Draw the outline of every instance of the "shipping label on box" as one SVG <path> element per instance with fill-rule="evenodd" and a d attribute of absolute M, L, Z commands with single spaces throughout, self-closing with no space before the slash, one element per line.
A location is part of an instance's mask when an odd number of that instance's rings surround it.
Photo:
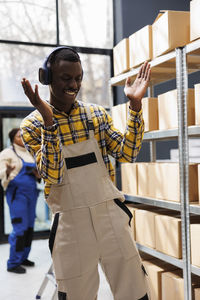
<path fill-rule="evenodd" d="M 129 42 L 128 38 L 126 38 L 122 40 L 113 48 L 114 70 L 114 76 L 118 75 L 127 71 L 130 69 L 129 62 Z"/>
<path fill-rule="evenodd" d="M 154 58 L 163 54 L 169 51 L 178 47 L 184 46 L 190 42 L 190 12 L 182 11 L 165 11 L 164 13 L 160 13 L 157 17 L 152 26 L 153 48 L 153 56 Z"/>
<path fill-rule="evenodd" d="M 195 125 L 200 125 L 200 83 L 195 85 L 194 84 L 195 96 Z"/>
<path fill-rule="evenodd" d="M 148 25 L 129 36 L 129 56 L 130 68 L 133 68 L 143 63 L 152 59 L 152 25 Z"/>
<path fill-rule="evenodd" d="M 142 104 L 144 123 L 144 130 L 145 132 L 149 131 L 158 130 L 158 98 L 155 98 L 151 97 L 152 98 L 147 97 L 142 99 Z"/>
<path fill-rule="evenodd" d="M 137 195 L 137 164 L 135 163 L 122 163 L 121 166 L 121 173 L 122 191 L 123 193 L 133 195 Z"/>
<path fill-rule="evenodd" d="M 193 0 L 191 1 L 190 2 L 190 41 L 192 41 L 196 39 L 200 38 L 200 0 Z"/>
<path fill-rule="evenodd" d="M 158 116 L 159 122 L 158 120 L 160 130 L 164 130 L 178 128 L 178 108 L 177 93 L 177 89 L 169 91 L 168 92 L 160 95 L 158 95 Z M 187 110 L 187 120 L 188 126 L 193 125 L 195 125 L 195 106 L 194 93 L 194 89 L 188 89 Z"/>

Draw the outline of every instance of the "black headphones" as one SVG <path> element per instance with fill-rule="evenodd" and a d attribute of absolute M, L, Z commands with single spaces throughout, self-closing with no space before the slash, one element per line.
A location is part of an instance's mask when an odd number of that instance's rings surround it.
<path fill-rule="evenodd" d="M 59 46 L 61 47 L 56 47 L 46 58 L 44 62 L 42 67 L 40 68 L 39 69 L 39 81 L 44 85 L 49 85 L 51 82 L 51 71 L 49 67 L 48 66 L 48 61 L 50 57 L 53 53 L 62 49 L 66 49 L 70 50 L 76 54 L 79 57 L 78 53 L 73 49 L 69 47 L 65 46 Z"/>

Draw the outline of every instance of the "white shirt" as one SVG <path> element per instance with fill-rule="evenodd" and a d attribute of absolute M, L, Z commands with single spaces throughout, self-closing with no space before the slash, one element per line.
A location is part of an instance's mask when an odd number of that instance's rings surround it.
<path fill-rule="evenodd" d="M 16 153 L 13 151 L 12 145 L 10 148 L 7 148 L 0 152 L 0 175 L 1 183 L 5 191 L 10 181 L 14 179 L 20 171 L 22 167 L 22 161 L 20 157 L 26 162 L 34 163 L 34 159 L 33 158 L 26 149 L 26 148 L 20 146 L 16 144 L 13 144 L 13 145 L 15 149 Z M 14 170 L 12 171 L 11 172 L 8 178 L 7 177 L 6 173 L 7 165 L 10 165 L 11 167 L 15 166 Z"/>

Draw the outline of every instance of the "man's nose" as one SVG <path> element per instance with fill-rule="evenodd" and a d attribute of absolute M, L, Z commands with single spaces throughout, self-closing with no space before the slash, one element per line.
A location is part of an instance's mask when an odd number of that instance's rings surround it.
<path fill-rule="evenodd" d="M 75 79 L 71 79 L 69 83 L 69 88 L 73 89 L 77 89 L 78 87 L 77 81 Z"/>

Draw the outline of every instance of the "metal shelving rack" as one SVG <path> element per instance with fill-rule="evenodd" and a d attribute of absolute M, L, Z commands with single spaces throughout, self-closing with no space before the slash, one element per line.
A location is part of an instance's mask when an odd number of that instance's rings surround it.
<path fill-rule="evenodd" d="M 153 256 L 176 266 L 183 270 L 184 286 L 184 296 L 185 300 L 192 300 L 191 281 L 191 275 L 192 273 L 200 276 L 200 268 L 191 265 L 190 256 L 190 214 L 200 215 L 200 205 L 193 204 L 189 204 L 188 181 L 189 172 L 188 171 L 189 158 L 188 143 L 188 137 L 200 137 L 200 126 L 187 126 L 187 101 L 188 79 L 188 74 L 196 72 L 200 70 L 200 39 L 199 39 L 181 48 L 178 48 L 171 52 L 154 59 L 150 62 L 151 68 L 151 82 L 148 91 L 148 97 L 153 96 L 153 86 L 176 78 L 176 83 L 178 94 L 178 129 L 175 129 L 163 131 L 155 131 L 144 133 L 144 140 L 150 142 L 150 149 L 151 161 L 156 161 L 156 141 L 161 140 L 169 140 L 178 138 L 179 150 L 180 192 L 180 203 L 173 202 L 144 197 L 125 195 L 126 201 L 130 202 L 146 204 L 178 211 L 181 213 L 182 227 L 182 259 L 177 259 L 150 248 L 137 244 L 138 249 Z M 124 85 L 126 78 L 130 77 L 134 80 L 136 77 L 139 70 L 139 67 L 117 76 L 110 79 L 111 86 Z"/>

